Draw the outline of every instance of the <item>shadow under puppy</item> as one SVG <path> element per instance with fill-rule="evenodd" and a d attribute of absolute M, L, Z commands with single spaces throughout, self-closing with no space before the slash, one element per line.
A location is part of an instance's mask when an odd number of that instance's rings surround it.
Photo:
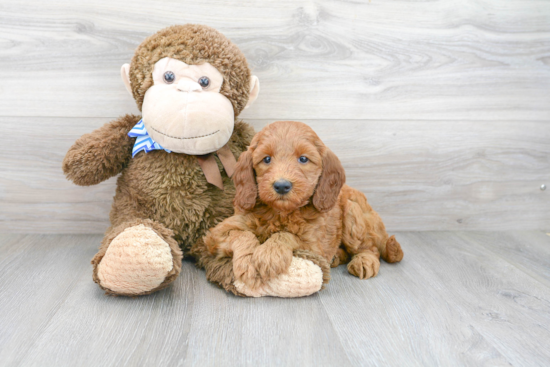
<path fill-rule="evenodd" d="M 209 253 L 219 261 L 232 259 L 236 290 L 246 289 L 246 294 L 258 296 L 271 294 L 265 288 L 266 284 L 290 270 L 294 251 L 306 250 L 321 256 L 333 267 L 346 263 L 351 274 L 365 280 L 378 274 L 380 264 L 379 257 L 390 263 L 401 261 L 403 254 L 401 247 L 394 236 L 389 237 L 381 219 L 368 203 L 364 194 L 344 184 L 345 172 L 337 156 L 327 148 L 312 129 L 302 122 L 280 121 L 268 125 L 254 137 L 248 150 L 240 155 L 234 175 L 236 194 L 234 201 L 235 214 L 211 229 L 204 238 L 204 245 Z M 288 290 L 289 297 L 294 293 Z"/>

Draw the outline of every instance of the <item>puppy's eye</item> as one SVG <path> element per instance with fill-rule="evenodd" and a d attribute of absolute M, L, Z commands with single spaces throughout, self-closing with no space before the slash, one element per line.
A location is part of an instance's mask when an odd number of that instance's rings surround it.
<path fill-rule="evenodd" d="M 263 160 L 264 163 L 269 164 L 271 162 L 271 158 L 270 156 L 266 156 Z"/>
<path fill-rule="evenodd" d="M 204 76 L 200 78 L 198 82 L 201 87 L 203 88 L 207 88 L 210 84 L 210 79 L 208 77 Z"/>
<path fill-rule="evenodd" d="M 174 82 L 175 78 L 175 74 L 171 71 L 166 71 L 163 76 L 164 80 L 167 84 L 170 84 Z"/>
<path fill-rule="evenodd" d="M 300 156 L 299 158 L 299 162 L 302 163 L 306 163 L 310 160 L 308 158 L 304 156 Z"/>

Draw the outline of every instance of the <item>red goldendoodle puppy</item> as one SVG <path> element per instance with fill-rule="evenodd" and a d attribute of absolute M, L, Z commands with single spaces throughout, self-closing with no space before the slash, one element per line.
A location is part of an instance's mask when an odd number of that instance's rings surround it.
<path fill-rule="evenodd" d="M 363 280 L 377 275 L 380 266 L 379 257 L 390 263 L 401 261 L 403 254 L 401 247 L 394 236 L 389 237 L 380 218 L 367 202 L 365 195 L 345 184 L 345 172 L 337 156 L 326 147 L 310 127 L 300 122 L 280 121 L 268 125 L 254 137 L 248 150 L 239 157 L 234 176 L 236 190 L 235 203 L 235 215 L 221 222 L 206 235 L 204 242 L 209 252 L 224 257 L 232 257 L 235 278 L 254 288 L 288 270 L 295 249 L 308 250 L 325 257 L 333 267 L 349 262 L 347 271 Z"/>

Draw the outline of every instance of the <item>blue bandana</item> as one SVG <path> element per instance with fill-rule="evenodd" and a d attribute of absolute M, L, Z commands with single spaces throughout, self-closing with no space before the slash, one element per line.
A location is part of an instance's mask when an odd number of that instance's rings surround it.
<path fill-rule="evenodd" d="M 139 152 L 143 150 L 147 153 L 153 150 L 164 150 L 169 153 L 171 153 L 171 151 L 162 147 L 150 137 L 145 127 L 142 118 L 132 129 L 132 130 L 128 132 L 128 136 L 137 138 L 134 145 L 132 152 L 132 158 Z"/>

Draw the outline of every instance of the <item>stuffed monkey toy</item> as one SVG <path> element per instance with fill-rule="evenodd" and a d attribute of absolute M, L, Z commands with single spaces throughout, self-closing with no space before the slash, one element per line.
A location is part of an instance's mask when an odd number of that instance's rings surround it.
<path fill-rule="evenodd" d="M 98 252 L 92 260 L 94 280 L 107 294 L 129 296 L 146 295 L 166 287 L 175 280 L 181 270 L 183 256 L 195 241 L 205 235 L 206 230 L 233 214 L 234 186 L 230 178 L 239 155 L 246 150 L 254 134 L 252 127 L 236 118 L 242 111 L 253 103 L 259 92 L 259 79 L 252 75 L 244 54 L 229 40 L 216 30 L 206 26 L 189 24 L 164 29 L 146 39 L 137 49 L 131 63 L 123 65 L 121 71 L 123 81 L 143 116 L 125 115 L 78 139 L 68 152 L 63 162 L 63 170 L 68 179 L 81 186 L 95 185 L 120 173 L 110 215 L 111 225 L 107 230 Z M 328 270 L 314 254 L 297 253 L 289 272 L 265 285 L 264 295 L 278 296 L 277 288 L 296 289 L 295 296 L 309 295 L 321 289 Z M 209 280 L 240 296 L 258 296 L 257 291 L 234 290 L 231 262 L 211 264 L 200 252 L 194 254 L 199 264 L 205 268 Z"/>

